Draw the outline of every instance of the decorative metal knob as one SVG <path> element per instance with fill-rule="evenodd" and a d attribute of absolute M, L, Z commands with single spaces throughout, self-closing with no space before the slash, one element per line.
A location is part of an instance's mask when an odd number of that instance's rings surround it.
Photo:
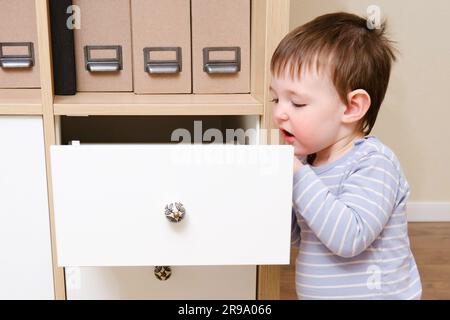
<path fill-rule="evenodd" d="M 165 214 L 166 216 L 169 221 L 174 222 L 180 222 L 184 217 L 186 213 L 186 211 L 182 203 L 178 202 L 174 202 L 176 203 L 171 203 L 165 206 Z"/>
<path fill-rule="evenodd" d="M 154 271 L 156 278 L 162 281 L 165 281 L 170 278 L 171 274 L 172 274 L 171 267 L 169 266 L 155 266 Z"/>

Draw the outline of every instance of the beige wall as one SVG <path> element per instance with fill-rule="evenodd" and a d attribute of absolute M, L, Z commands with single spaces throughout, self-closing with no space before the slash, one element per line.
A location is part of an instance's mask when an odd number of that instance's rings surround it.
<path fill-rule="evenodd" d="M 321 14 L 339 11 L 346 11 L 365 16 L 367 7 L 372 4 L 380 6 L 382 18 L 388 19 L 388 32 L 392 39 L 396 41 L 401 54 L 393 69 L 389 88 L 374 129 L 372 133 L 394 150 L 399 158 L 412 189 L 411 201 L 450 202 L 450 23 L 450 0 L 432 0 L 428 1 L 416 0 L 411 1 L 387 0 L 370 1 L 360 0 L 291 0 L 291 29 L 308 21 Z"/>

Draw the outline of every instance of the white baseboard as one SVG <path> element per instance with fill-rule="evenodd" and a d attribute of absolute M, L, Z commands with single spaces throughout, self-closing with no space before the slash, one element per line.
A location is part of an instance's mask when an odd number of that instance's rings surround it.
<path fill-rule="evenodd" d="M 409 202 L 407 205 L 407 215 L 408 221 L 413 222 L 450 222 L 450 202 Z"/>

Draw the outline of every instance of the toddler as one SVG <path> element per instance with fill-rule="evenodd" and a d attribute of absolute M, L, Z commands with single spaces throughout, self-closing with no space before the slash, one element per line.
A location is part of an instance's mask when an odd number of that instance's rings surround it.
<path fill-rule="evenodd" d="M 293 212 L 292 243 L 300 248 L 296 263 L 296 288 L 299 299 L 420 299 L 422 290 L 419 273 L 410 248 L 405 208 L 410 190 L 396 155 L 377 138 L 370 134 L 388 85 L 392 63 L 395 59 L 394 48 L 386 36 L 384 22 L 379 28 L 369 29 L 366 19 L 347 13 L 340 12 L 321 16 L 292 31 L 280 42 L 271 60 L 272 81 L 270 89 L 274 104 L 274 121 L 286 142 L 294 146 Z"/>

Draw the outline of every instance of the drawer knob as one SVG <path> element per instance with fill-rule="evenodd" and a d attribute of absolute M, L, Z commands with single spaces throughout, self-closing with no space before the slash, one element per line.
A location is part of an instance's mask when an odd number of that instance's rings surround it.
<path fill-rule="evenodd" d="M 171 203 L 165 206 L 165 214 L 168 220 L 175 223 L 179 222 L 185 217 L 186 211 L 182 203 L 178 202 L 174 202 L 176 203 Z"/>
<path fill-rule="evenodd" d="M 163 281 L 165 281 L 171 277 L 172 271 L 170 266 L 155 266 L 154 271 L 154 273 L 157 279 Z"/>

